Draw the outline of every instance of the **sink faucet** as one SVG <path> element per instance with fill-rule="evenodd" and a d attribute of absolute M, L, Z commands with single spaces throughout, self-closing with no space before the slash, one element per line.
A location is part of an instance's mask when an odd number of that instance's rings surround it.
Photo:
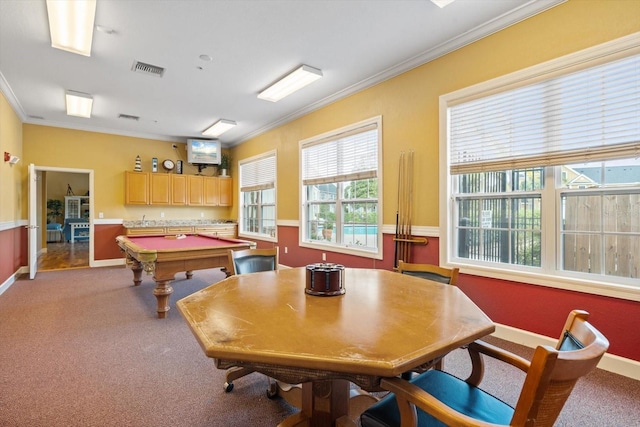
<path fill-rule="evenodd" d="M 145 226 L 147 225 L 147 222 L 145 220 L 146 215 L 147 214 L 143 215 L 142 220 L 142 225 Z"/>

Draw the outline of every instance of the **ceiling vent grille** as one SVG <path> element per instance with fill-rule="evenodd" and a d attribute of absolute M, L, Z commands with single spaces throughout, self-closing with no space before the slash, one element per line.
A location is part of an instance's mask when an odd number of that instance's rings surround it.
<path fill-rule="evenodd" d="M 139 121 L 140 117 L 138 116 L 129 115 L 125 114 L 119 114 L 118 117 L 120 119 L 124 119 L 128 120 Z"/>
<path fill-rule="evenodd" d="M 151 75 L 159 77 L 163 76 L 165 69 L 161 67 L 137 61 L 134 61 L 132 68 L 132 71 L 144 74 Z"/>

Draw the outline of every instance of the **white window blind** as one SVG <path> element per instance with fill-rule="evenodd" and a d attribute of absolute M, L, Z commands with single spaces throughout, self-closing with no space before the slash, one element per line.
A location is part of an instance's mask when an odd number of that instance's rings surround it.
<path fill-rule="evenodd" d="M 378 161 L 378 125 L 374 123 L 320 140 L 312 142 L 302 146 L 303 178 L 303 185 L 310 185 L 373 178 L 377 177 Z"/>
<path fill-rule="evenodd" d="M 460 104 L 449 108 L 450 172 L 456 174 L 578 163 L 640 156 L 640 54 L 626 58 Z"/>
<path fill-rule="evenodd" d="M 265 189 L 274 188 L 275 184 L 276 170 L 276 155 L 273 153 L 258 159 L 248 161 L 240 164 L 240 188 L 241 192 L 256 191 Z"/>

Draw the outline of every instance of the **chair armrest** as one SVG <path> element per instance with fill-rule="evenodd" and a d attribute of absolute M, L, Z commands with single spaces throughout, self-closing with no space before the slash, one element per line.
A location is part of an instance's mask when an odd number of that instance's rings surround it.
<path fill-rule="evenodd" d="M 529 369 L 530 365 L 530 361 L 522 357 L 498 347 L 485 342 L 481 340 L 477 340 L 469 345 L 469 349 L 486 355 L 514 366 L 526 373 Z"/>
<path fill-rule="evenodd" d="M 465 381 L 477 387 L 480 383 L 484 373 L 484 365 L 479 354 L 483 354 L 511 365 L 525 372 L 529 371 L 530 362 L 526 359 L 503 349 L 480 340 L 478 340 L 469 344 L 467 348 L 472 362 L 472 371 L 470 375 Z"/>
<path fill-rule="evenodd" d="M 413 427 L 417 426 L 417 417 L 416 406 L 451 427 L 467 427 L 471 426 L 484 427 L 498 427 L 499 425 L 478 420 L 467 416 L 458 412 L 441 402 L 431 395 L 417 386 L 407 381 L 397 377 L 391 378 L 383 378 L 380 383 L 381 387 L 395 394 L 401 418 L 401 427 Z"/>

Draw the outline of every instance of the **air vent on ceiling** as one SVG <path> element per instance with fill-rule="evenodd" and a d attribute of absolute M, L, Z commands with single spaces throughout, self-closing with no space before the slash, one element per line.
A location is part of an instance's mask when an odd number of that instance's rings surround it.
<path fill-rule="evenodd" d="M 132 68 L 132 71 L 145 74 L 150 75 L 161 77 L 163 76 L 165 69 L 161 67 L 137 61 L 134 61 Z"/>
<path fill-rule="evenodd" d="M 120 114 L 119 113 L 118 118 L 123 119 L 138 121 L 139 121 L 140 117 L 138 116 L 129 115 L 125 114 Z"/>
<path fill-rule="evenodd" d="M 42 120 L 44 120 L 44 116 L 32 115 L 27 116 L 31 119 Z"/>

